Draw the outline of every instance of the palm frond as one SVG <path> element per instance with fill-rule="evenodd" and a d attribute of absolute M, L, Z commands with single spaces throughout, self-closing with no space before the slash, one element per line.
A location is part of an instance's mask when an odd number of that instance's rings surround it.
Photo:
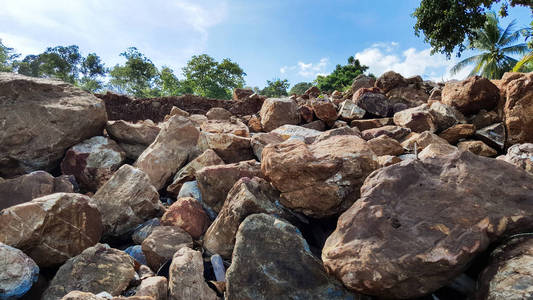
<path fill-rule="evenodd" d="M 477 55 L 465 59 L 459 62 L 450 69 L 450 73 L 453 75 L 457 74 L 459 71 L 470 65 L 474 64 L 478 64 L 480 60 L 482 57 L 482 55 Z"/>
<path fill-rule="evenodd" d="M 520 35 L 520 31 L 513 31 L 516 23 L 516 20 L 512 20 L 508 25 L 503 32 L 501 32 L 500 36 L 497 42 L 497 45 L 504 46 L 516 40 L 517 37 L 516 34 Z"/>
<path fill-rule="evenodd" d="M 528 44 L 523 43 L 521 44 L 519 44 L 507 47 L 500 50 L 502 54 L 522 54 L 527 53 L 529 49 L 527 45 Z"/>
<path fill-rule="evenodd" d="M 533 63 L 533 51 L 530 52 L 530 53 L 525 56 L 519 61 L 516 63 L 512 71 L 514 72 L 518 72 L 528 63 Z"/>

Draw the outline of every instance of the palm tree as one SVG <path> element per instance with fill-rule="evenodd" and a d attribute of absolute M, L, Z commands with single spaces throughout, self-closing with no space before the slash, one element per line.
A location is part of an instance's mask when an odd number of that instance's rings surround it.
<path fill-rule="evenodd" d="M 483 28 L 476 30 L 476 36 L 469 46 L 472 49 L 477 49 L 483 53 L 470 57 L 463 60 L 458 63 L 450 70 L 451 74 L 456 74 L 462 69 L 470 65 L 475 65 L 469 76 L 478 75 L 491 79 L 500 79 L 506 71 L 511 71 L 518 61 L 509 55 L 526 53 L 529 49 L 525 43 L 512 45 L 520 38 L 520 30 L 512 31 L 515 24 L 514 19 L 504 30 L 498 26 L 498 18 L 494 12 L 489 12 L 486 16 L 486 21 Z"/>

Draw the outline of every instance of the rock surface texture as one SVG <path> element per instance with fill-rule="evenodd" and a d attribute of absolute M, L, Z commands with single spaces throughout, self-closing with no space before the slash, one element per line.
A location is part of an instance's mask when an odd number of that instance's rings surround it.
<path fill-rule="evenodd" d="M 34 261 L 21 251 L 17 249 L 4 244 L 0 242 L 0 299 L 7 299 L 18 298 L 24 295 L 38 279 L 39 268 Z"/>

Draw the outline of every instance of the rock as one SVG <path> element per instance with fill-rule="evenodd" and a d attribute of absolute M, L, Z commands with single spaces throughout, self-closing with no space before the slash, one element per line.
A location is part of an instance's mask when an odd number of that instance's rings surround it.
<path fill-rule="evenodd" d="M 202 195 L 202 199 L 206 205 L 213 209 L 214 211 L 219 212 L 225 200 L 228 193 L 233 186 L 240 178 L 245 177 L 251 178 L 255 176 L 259 177 L 263 177 L 261 173 L 261 164 L 254 160 L 250 160 L 237 163 L 224 165 L 210 166 L 200 169 L 196 174 L 198 185 Z"/>
<path fill-rule="evenodd" d="M 526 238 L 515 238 L 494 250 L 491 255 L 489 263 L 486 269 L 482 272 L 480 277 L 476 299 L 488 299 L 492 300 L 503 299 L 529 299 L 533 294 L 533 258 L 533 240 Z"/>
<path fill-rule="evenodd" d="M 317 100 L 313 101 L 312 102 L 312 107 L 314 112 L 318 119 L 319 119 L 327 123 L 335 121 L 337 118 L 337 110 L 335 104 L 329 101 Z"/>
<path fill-rule="evenodd" d="M 283 143 L 268 145 L 263 151 L 263 158 L 261 162 L 261 169 L 266 178 L 281 192 L 281 203 L 286 207 L 313 217 L 319 218 L 334 215 L 347 209 L 358 197 L 359 189 L 367 175 L 378 167 L 377 158 L 365 141 L 357 136 L 341 135 L 308 145 L 298 140 L 290 140 Z"/>
<path fill-rule="evenodd" d="M 180 198 L 167 209 L 161 220 L 161 225 L 170 226 L 178 226 L 190 234 L 193 239 L 198 239 L 202 236 L 209 226 L 210 222 L 209 218 L 199 202 L 195 199 L 190 197 L 185 198 Z"/>
<path fill-rule="evenodd" d="M 351 94 L 350 96 L 354 94 L 356 92 L 361 88 L 370 88 L 374 87 L 376 79 L 373 77 L 362 74 L 361 74 L 356 77 L 352 83 L 350 90 Z"/>
<path fill-rule="evenodd" d="M 94 293 L 107 292 L 114 296 L 120 295 L 128 286 L 135 276 L 135 272 L 133 259 L 129 255 L 122 251 L 111 248 L 107 245 L 103 244 L 97 244 L 92 247 L 86 249 L 79 255 L 70 259 L 63 265 L 59 269 L 50 283 L 42 298 L 44 300 L 54 300 L 59 299 L 70 292 L 75 290 Z"/>
<path fill-rule="evenodd" d="M 408 83 L 402 75 L 393 71 L 389 71 L 384 73 L 377 79 L 374 86 L 380 89 L 385 93 L 386 93 L 394 88 L 398 87 L 407 86 Z"/>
<path fill-rule="evenodd" d="M 461 150 L 465 151 L 469 151 L 475 154 L 483 156 L 490 157 L 497 156 L 498 152 L 481 141 L 462 141 L 457 144 L 458 149 Z"/>
<path fill-rule="evenodd" d="M 212 120 L 229 121 L 233 115 L 227 110 L 223 108 L 219 107 L 214 107 L 209 110 L 206 114 L 206 116 L 208 120 Z"/>
<path fill-rule="evenodd" d="M 379 156 L 388 155 L 396 156 L 404 153 L 405 151 L 400 143 L 394 139 L 385 135 L 380 136 L 375 138 L 368 141 L 367 144 L 374 153 Z"/>
<path fill-rule="evenodd" d="M 119 237 L 129 232 L 145 221 L 161 214 L 165 210 L 159 200 L 159 195 L 155 187 L 151 185 L 150 179 L 144 172 L 137 168 L 127 165 L 123 165 L 96 193 L 93 197 L 93 202 L 95 203 L 102 215 L 102 222 L 104 226 L 104 236 L 109 238 L 114 237 Z"/>
<path fill-rule="evenodd" d="M 266 214 L 255 214 L 247 217 L 239 227 L 231 266 L 227 272 L 226 293 L 228 299 L 354 299 L 355 295 L 349 292 L 337 281 L 326 274 L 321 261 L 312 255 L 308 245 L 297 228 L 283 220 Z M 290 249 L 286 248 L 290 244 Z"/>
<path fill-rule="evenodd" d="M 60 192 L 74 192 L 74 187 L 70 181 L 64 176 L 55 178 L 45 171 L 34 171 L 34 172 L 11 179 L 0 181 L 0 210 L 12 206 L 24 203 L 36 198 L 47 195 Z"/>
<path fill-rule="evenodd" d="M 300 120 L 300 115 L 298 111 L 298 106 L 295 101 L 288 98 L 269 98 L 264 101 L 262 108 L 259 113 L 260 114 L 262 127 L 266 132 L 273 130 L 283 125 L 290 124 L 295 125 L 299 124 Z"/>
<path fill-rule="evenodd" d="M 136 161 L 140 155 L 146 150 L 147 146 L 139 144 L 134 144 L 118 143 L 119 147 L 125 152 L 127 158 Z"/>
<path fill-rule="evenodd" d="M 316 120 L 306 124 L 304 124 L 301 126 L 305 128 L 321 131 L 324 131 L 326 128 L 326 123 L 321 120 Z"/>
<path fill-rule="evenodd" d="M 102 100 L 72 85 L 59 81 L 47 79 L 28 77 L 12 73 L 0 73 L 0 127 L 0 177 L 9 178 L 38 170 L 50 171 L 55 168 L 68 148 L 92 136 L 101 135 L 107 120 L 106 111 Z"/>
<path fill-rule="evenodd" d="M 497 149 L 501 151 L 504 149 L 505 135 L 505 129 L 503 123 L 497 123 L 477 130 L 475 133 L 475 137 L 488 145 L 493 148 Z"/>
<path fill-rule="evenodd" d="M 110 299 L 108 298 L 104 298 L 96 295 L 92 293 L 86 292 L 76 291 L 72 291 L 67 294 L 63 297 L 59 299 L 64 300 L 101 300 Z"/>
<path fill-rule="evenodd" d="M 410 85 L 411 86 L 402 86 L 396 87 L 387 92 L 386 95 L 389 99 L 394 99 L 394 100 L 405 104 L 409 107 L 415 107 L 427 103 L 429 95 L 425 90 L 418 88 L 414 87 Z"/>
<path fill-rule="evenodd" d="M 198 186 L 198 184 L 196 180 L 192 181 L 190 181 L 184 182 L 177 197 L 176 196 L 177 199 L 185 197 L 191 197 L 202 203 L 202 196 Z"/>
<path fill-rule="evenodd" d="M 313 129 L 311 129 L 300 126 L 294 125 L 284 125 L 270 132 L 278 135 L 285 140 L 292 138 L 298 137 L 304 139 L 307 143 L 311 143 L 323 132 Z"/>
<path fill-rule="evenodd" d="M 152 270 L 156 271 L 166 262 L 171 259 L 175 252 L 184 247 L 192 247 L 193 243 L 191 236 L 185 231 L 179 227 L 175 226 L 158 226 L 153 228 L 152 232 L 142 243 L 142 249 L 146 257 L 148 264 Z"/>
<path fill-rule="evenodd" d="M 446 140 L 451 144 L 456 144 L 459 140 L 470 137 L 474 134 L 476 129 L 474 125 L 470 124 L 457 124 L 453 126 L 448 128 L 438 135 L 440 137 Z"/>
<path fill-rule="evenodd" d="M 434 158 L 438 158 L 446 156 L 455 154 L 458 150 L 457 148 L 451 145 L 442 143 L 435 143 L 427 146 L 418 154 L 418 158 L 423 160 L 425 159 Z"/>
<path fill-rule="evenodd" d="M 41 267 L 49 267 L 56 266 L 77 255 L 87 248 L 93 245 L 99 241 L 102 233 L 102 222 L 100 213 L 89 197 L 80 194 L 70 193 L 57 193 L 34 199 L 29 202 L 13 206 L 0 211 L 0 242 L 22 250 L 29 256 Z"/>
<path fill-rule="evenodd" d="M 347 135 L 351 135 L 359 137 L 361 137 L 361 135 L 360 131 L 356 128 L 351 128 L 347 126 L 346 126 L 344 127 L 343 127 L 331 129 L 322 133 L 317 137 L 315 138 L 314 143 L 319 142 L 327 139 L 334 136 Z"/>
<path fill-rule="evenodd" d="M 260 132 L 264 129 L 262 129 L 261 121 L 259 117 L 255 115 L 253 115 L 248 122 L 248 126 L 251 132 Z"/>
<path fill-rule="evenodd" d="M 243 137 L 232 134 L 222 133 L 213 133 L 201 132 L 198 142 L 198 148 L 200 151 L 204 151 L 208 149 L 213 149 L 226 163 L 233 163 L 245 160 L 253 159 L 254 155 L 251 146 L 249 137 Z"/>
<path fill-rule="evenodd" d="M 406 149 L 410 150 L 414 152 L 415 144 L 416 144 L 417 151 L 421 151 L 428 146 L 432 144 L 448 144 L 448 142 L 440 137 L 429 131 L 424 132 L 419 134 L 415 133 L 410 137 L 405 140 L 401 143 L 401 146 Z"/>
<path fill-rule="evenodd" d="M 308 99 L 311 98 L 317 98 L 320 94 L 321 93 L 317 86 L 313 86 L 309 88 L 304 92 L 305 97 L 306 95 Z"/>
<path fill-rule="evenodd" d="M 402 159 L 398 157 L 389 155 L 385 155 L 383 156 L 379 156 L 378 158 L 378 162 L 380 166 L 380 167 L 384 167 L 392 165 L 398 163 L 402 161 Z"/>
<path fill-rule="evenodd" d="M 232 134 L 238 136 L 245 137 L 249 137 L 249 130 L 247 126 L 243 123 L 237 119 L 225 120 L 220 120 L 214 119 L 216 120 L 209 120 L 203 123 L 200 127 L 203 132 L 222 134 Z"/>
<path fill-rule="evenodd" d="M 436 127 L 432 114 L 429 112 L 429 108 L 427 104 L 424 104 L 419 106 L 401 111 L 394 114 L 394 124 L 400 126 L 408 128 L 413 132 L 422 133 L 420 132 L 428 131 L 435 132 L 437 128 Z"/>
<path fill-rule="evenodd" d="M 270 132 L 268 133 L 258 133 L 252 136 L 251 140 L 251 144 L 254 154 L 258 161 L 261 161 L 262 153 L 263 150 L 266 145 L 273 143 L 280 143 L 284 141 L 284 139 L 279 135 L 276 133 Z"/>
<path fill-rule="evenodd" d="M 137 263 L 143 265 L 147 265 L 146 257 L 142 251 L 142 247 L 139 245 L 134 245 L 124 249 L 124 253 L 125 252 L 131 256 Z"/>
<path fill-rule="evenodd" d="M 232 99 L 235 100 L 242 100 L 247 98 L 253 95 L 254 93 L 254 91 L 250 89 L 246 89 L 236 88 L 233 90 Z"/>
<path fill-rule="evenodd" d="M 383 117 L 387 117 L 391 109 L 388 99 L 386 96 L 378 92 L 367 91 L 363 90 L 359 90 L 353 97 L 353 102 L 358 106 L 367 112 L 377 116 Z"/>
<path fill-rule="evenodd" d="M 190 116 L 191 115 L 187 112 L 175 106 L 172 106 L 172 107 L 169 114 L 164 117 L 164 122 L 168 121 L 171 117 L 176 115 L 181 116 L 186 118 Z"/>
<path fill-rule="evenodd" d="M 340 104 L 340 108 L 338 113 L 338 117 L 346 121 L 352 121 L 358 119 L 362 119 L 366 113 L 366 111 L 355 104 L 353 101 L 349 100 L 345 100 Z"/>
<path fill-rule="evenodd" d="M 488 79 L 478 76 L 474 76 L 459 82 L 448 81 L 442 91 L 442 103 L 456 108 L 462 113 L 466 115 L 474 114 L 478 112 L 482 109 L 490 110 L 496 106 L 500 97 L 498 88 Z"/>
<path fill-rule="evenodd" d="M 61 170 L 63 174 L 70 175 L 74 175 L 78 183 L 84 188 L 90 191 L 95 191 L 104 184 L 123 163 L 126 158 L 126 154 L 119 146 L 116 142 L 106 137 L 100 136 L 95 136 L 76 145 L 68 149 L 61 163 Z"/>
<path fill-rule="evenodd" d="M 493 111 L 491 111 L 487 112 L 486 110 L 482 109 L 475 115 L 474 115 L 469 119 L 469 123 L 473 124 L 476 128 L 483 128 L 502 121 L 499 117 L 497 112 Z"/>
<path fill-rule="evenodd" d="M 137 244 L 142 244 L 142 243 L 152 232 L 155 227 L 160 226 L 160 222 L 158 218 L 154 218 L 145 222 L 137 227 L 132 235 L 132 240 Z"/>
<path fill-rule="evenodd" d="M 151 144 L 156 138 L 160 131 L 159 127 L 149 120 L 133 123 L 121 120 L 117 120 L 115 121 L 108 121 L 107 123 L 106 130 L 110 137 L 114 140 L 118 142 L 133 145 L 142 145 L 147 146 Z"/>
<path fill-rule="evenodd" d="M 314 113 L 313 108 L 307 105 L 301 105 L 300 107 L 299 105 L 298 111 L 300 115 L 300 119 L 305 123 L 309 123 L 313 121 L 314 119 Z"/>
<path fill-rule="evenodd" d="M 368 140 L 384 135 L 388 136 L 399 141 L 408 135 L 411 131 L 410 129 L 398 126 L 392 125 L 388 125 L 382 127 L 370 129 L 365 130 L 361 132 L 362 139 Z"/>
<path fill-rule="evenodd" d="M 378 170 L 368 177 L 361 189 L 361 198 L 339 218 L 336 229 L 328 238 L 322 252 L 322 259 L 328 273 L 333 274 L 350 289 L 366 294 L 386 298 L 412 298 L 425 295 L 445 285 L 463 271 L 476 256 L 486 250 L 490 243 L 506 235 L 531 230 L 533 218 L 533 177 L 524 171 L 503 162 L 474 155 L 468 152 L 456 151 L 445 156 L 406 161 Z"/>
<path fill-rule="evenodd" d="M 175 253 L 172 259 L 169 272 L 169 300 L 214 300 L 219 299 L 215 291 L 210 288 L 205 281 L 203 273 L 204 273 L 204 269 L 202 255 L 199 251 L 196 251 L 185 246 Z"/>
<path fill-rule="evenodd" d="M 199 114 L 191 114 L 188 119 L 193 122 L 194 125 L 199 128 L 203 123 L 208 121 L 207 117 L 205 115 Z"/>
<path fill-rule="evenodd" d="M 153 186 L 158 190 L 163 188 L 168 179 L 182 166 L 186 163 L 188 159 L 192 159 L 192 155 L 196 149 L 197 141 L 198 143 L 199 132 L 191 121 L 184 117 L 177 115 L 171 117 L 168 121 L 162 124 L 160 133 L 155 140 L 139 157 L 134 165 L 148 175 Z"/>
<path fill-rule="evenodd" d="M 227 259 L 231 259 L 237 231 L 240 224 L 247 216 L 257 213 L 265 213 L 280 216 L 285 218 L 290 217 L 285 209 L 279 202 L 280 193 L 276 190 L 265 180 L 257 177 L 250 178 L 245 177 L 238 180 L 229 193 L 219 214 L 204 236 L 204 241 L 203 245 L 205 249 L 212 253 L 216 253 Z"/>
<path fill-rule="evenodd" d="M 0 244 L 0 299 L 16 299 L 20 298 L 28 292 L 32 286 L 37 281 L 39 274 L 39 268 L 32 259 L 21 251 L 17 249 L 1 243 Z"/>
<path fill-rule="evenodd" d="M 150 277 L 142 280 L 136 291 L 135 296 L 146 296 L 153 297 L 154 300 L 167 300 L 168 286 L 167 278 L 162 276 L 153 276 L 155 277 Z"/>
<path fill-rule="evenodd" d="M 505 103 L 504 114 L 505 124 L 507 135 L 506 145 L 508 146 L 519 143 L 529 143 L 533 142 L 533 73 L 530 72 L 519 77 L 509 83 L 506 89 L 506 94 L 507 98 Z"/>
<path fill-rule="evenodd" d="M 393 120 L 393 118 L 380 118 L 376 119 L 373 119 L 355 120 L 350 123 L 351 126 L 357 128 L 361 131 L 367 130 L 370 129 L 382 127 L 388 125 L 394 125 Z"/>
<path fill-rule="evenodd" d="M 179 192 L 184 182 L 193 180 L 195 179 L 196 171 L 204 167 L 214 165 L 221 165 L 225 163 L 212 149 L 207 149 L 199 156 L 190 162 L 184 167 L 179 170 L 174 177 L 172 183 L 167 187 L 167 191 L 172 195 L 177 195 Z"/>
<path fill-rule="evenodd" d="M 506 155 L 498 158 L 510 163 L 516 166 L 524 169 L 531 174 L 533 174 L 533 143 L 526 143 L 524 144 L 516 144 L 510 147 Z"/>
<path fill-rule="evenodd" d="M 451 106 L 446 105 L 441 102 L 435 102 L 431 104 L 429 111 L 433 118 L 434 123 L 437 127 L 437 131 L 443 131 L 457 124 L 462 123 L 466 123 L 465 117 L 457 110 Z"/>

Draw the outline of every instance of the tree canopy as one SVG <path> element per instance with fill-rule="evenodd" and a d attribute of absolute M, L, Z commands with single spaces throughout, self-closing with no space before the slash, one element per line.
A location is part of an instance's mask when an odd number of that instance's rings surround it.
<path fill-rule="evenodd" d="M 0 72 L 9 72 L 13 71 L 13 65 L 15 61 L 15 60 L 19 55 L 15 53 L 14 54 L 14 49 L 8 47 L 3 44 L 1 38 L 0 40 Z"/>
<path fill-rule="evenodd" d="M 295 95 L 293 94 L 299 95 L 303 94 L 305 91 L 313 86 L 313 84 L 309 82 L 301 82 L 296 84 L 290 89 L 289 94 L 291 95 Z"/>
<path fill-rule="evenodd" d="M 359 60 L 355 59 L 351 55 L 347 60 L 347 65 L 341 66 L 342 65 L 337 65 L 334 71 L 330 74 L 326 76 L 318 75 L 315 81 L 317 86 L 321 91 L 330 93 L 336 90 L 342 91 L 349 87 L 357 76 L 362 74 L 368 70 L 368 67 L 360 64 Z"/>
<path fill-rule="evenodd" d="M 290 84 L 289 83 L 287 79 L 282 80 L 278 78 L 279 79 L 273 79 L 272 81 L 268 80 L 266 85 L 265 88 L 260 91 L 260 94 L 265 96 L 268 97 L 277 97 L 288 96 L 287 88 L 288 89 Z"/>

